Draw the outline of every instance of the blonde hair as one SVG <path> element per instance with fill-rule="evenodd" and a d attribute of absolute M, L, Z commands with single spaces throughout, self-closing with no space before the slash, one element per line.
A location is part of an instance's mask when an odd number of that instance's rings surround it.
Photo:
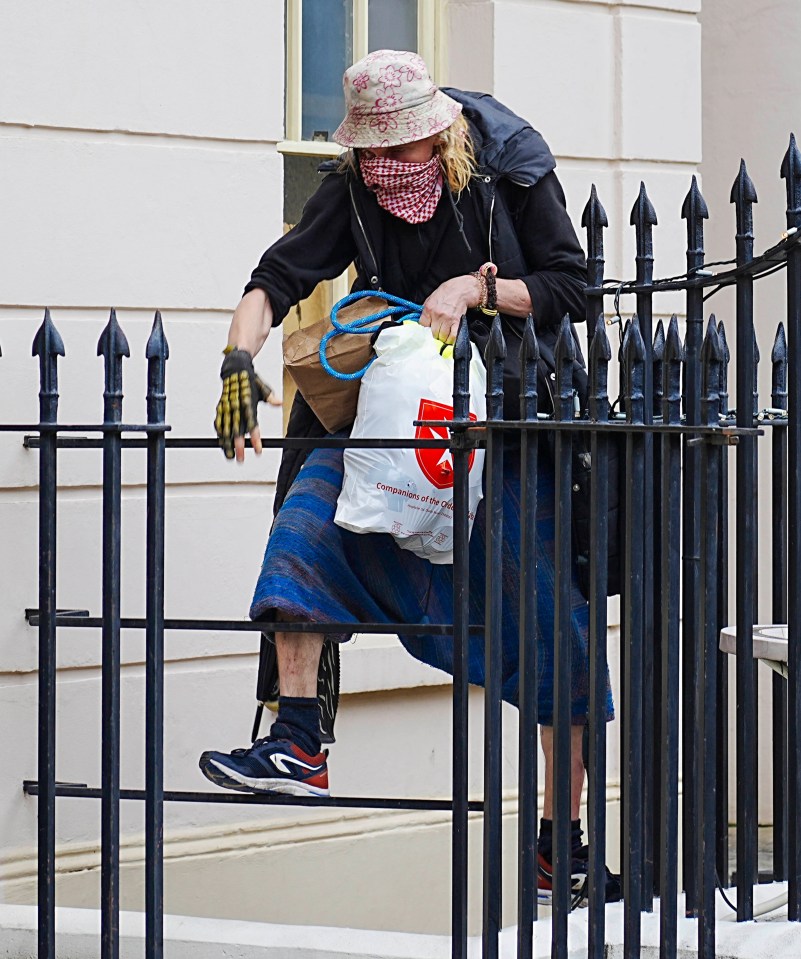
<path fill-rule="evenodd" d="M 434 145 L 435 153 L 439 156 L 445 178 L 451 191 L 458 195 L 468 186 L 471 178 L 476 171 L 476 159 L 467 121 L 461 112 L 450 126 L 439 133 Z M 349 168 L 356 170 L 356 150 L 350 149 L 340 158 L 339 171 L 343 171 Z"/>
<path fill-rule="evenodd" d="M 469 185 L 471 176 L 476 172 L 476 159 L 467 121 L 461 112 L 451 125 L 441 132 L 435 144 L 435 152 L 439 155 L 445 177 L 452 192 L 458 194 Z"/>

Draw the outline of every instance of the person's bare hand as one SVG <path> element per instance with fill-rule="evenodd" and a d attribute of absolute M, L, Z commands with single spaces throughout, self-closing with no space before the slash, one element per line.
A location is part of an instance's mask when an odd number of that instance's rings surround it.
<path fill-rule="evenodd" d="M 254 380 L 258 395 L 258 399 L 272 406 L 279 407 L 283 406 L 283 401 L 270 386 L 256 374 Z M 262 447 L 259 428 L 257 424 L 250 432 L 252 448 L 257 455 L 261 455 Z M 235 437 L 234 442 L 234 449 L 237 462 L 243 462 L 245 454 L 245 437 Z"/>
<path fill-rule="evenodd" d="M 245 456 L 245 440 L 244 436 L 238 436 L 234 438 L 234 450 L 236 461 L 240 463 L 244 462 Z M 260 437 L 260 430 L 257 425 L 250 433 L 250 437 L 253 450 L 259 456 L 262 452 L 262 445 Z"/>
<path fill-rule="evenodd" d="M 479 281 L 471 275 L 464 275 L 455 277 L 442 283 L 424 302 L 420 320 L 420 325 L 430 327 L 434 336 L 443 342 L 454 344 L 461 319 L 468 309 L 478 305 L 481 291 Z"/>

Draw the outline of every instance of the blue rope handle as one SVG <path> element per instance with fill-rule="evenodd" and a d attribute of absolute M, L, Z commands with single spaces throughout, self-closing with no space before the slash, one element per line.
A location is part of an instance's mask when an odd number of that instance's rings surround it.
<path fill-rule="evenodd" d="M 319 347 L 319 355 L 321 364 L 326 373 L 337 379 L 344 380 L 354 380 L 362 378 L 376 357 L 371 358 L 363 368 L 352 373 L 346 373 L 335 370 L 329 363 L 326 353 L 328 343 L 333 337 L 342 333 L 365 334 L 371 335 L 378 331 L 383 321 L 389 319 L 397 323 L 408 321 L 418 322 L 422 311 L 421 306 L 399 297 L 387 293 L 368 290 L 352 292 L 337 302 L 332 309 L 330 316 L 333 328 L 322 337 Z M 385 309 L 344 324 L 337 319 L 339 310 L 361 299 L 372 296 L 385 300 L 388 305 Z"/>

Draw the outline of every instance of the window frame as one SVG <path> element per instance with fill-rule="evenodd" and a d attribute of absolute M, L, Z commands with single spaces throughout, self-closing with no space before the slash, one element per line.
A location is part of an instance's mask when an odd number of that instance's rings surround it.
<path fill-rule="evenodd" d="M 285 137 L 276 147 L 280 153 L 310 156 L 337 157 L 343 148 L 332 142 L 301 140 L 302 108 L 302 0 L 286 0 L 285 36 L 286 40 Z M 417 0 L 418 51 L 428 65 L 435 83 L 441 83 L 445 58 L 444 39 L 444 0 Z M 368 0 L 353 0 L 353 54 L 354 62 L 368 54 Z"/>

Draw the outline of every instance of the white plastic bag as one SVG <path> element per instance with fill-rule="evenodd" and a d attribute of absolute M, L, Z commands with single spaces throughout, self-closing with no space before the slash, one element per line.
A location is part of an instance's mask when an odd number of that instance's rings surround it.
<path fill-rule="evenodd" d="M 446 446 L 441 449 L 346 449 L 344 453 L 344 478 L 334 522 L 357 533 L 378 532 L 391 534 L 401 547 L 440 565 L 453 562 L 453 469 L 451 453 Z M 427 328 L 413 322 L 382 330 L 375 343 L 377 358 L 363 376 L 352 438 L 448 438 L 447 428 L 415 427 L 413 421 L 453 419 L 453 360 L 440 356 L 438 343 Z M 470 369 L 470 419 L 485 419 L 486 372 L 473 345 Z M 470 455 L 469 514 L 470 529 L 482 494 L 483 450 L 473 450 Z"/>

